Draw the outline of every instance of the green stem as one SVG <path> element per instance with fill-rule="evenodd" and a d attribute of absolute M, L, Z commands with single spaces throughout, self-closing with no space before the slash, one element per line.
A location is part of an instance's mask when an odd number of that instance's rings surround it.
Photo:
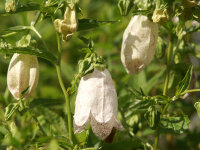
<path fill-rule="evenodd" d="M 57 65 L 56 68 L 57 73 L 59 82 L 62 90 L 64 94 L 66 102 L 67 111 L 68 119 L 68 126 L 69 138 L 72 142 L 72 123 L 71 112 L 70 103 L 67 92 L 66 91 L 63 81 L 61 76 L 61 72 L 60 65 Z"/>
<path fill-rule="evenodd" d="M 180 95 L 183 95 L 187 93 L 198 92 L 200 92 L 200 89 L 190 89 L 192 90 L 187 90 L 181 93 Z"/>
<path fill-rule="evenodd" d="M 169 82 L 170 66 L 171 61 L 172 49 L 172 43 L 173 42 L 169 41 L 168 53 L 167 58 L 167 67 L 166 74 L 167 72 L 165 82 L 164 84 L 163 95 L 167 95 L 168 84 Z"/>
<path fill-rule="evenodd" d="M 56 65 L 56 69 L 59 82 L 62 90 L 65 97 L 66 104 L 67 110 L 68 120 L 68 124 L 69 140 L 73 141 L 72 140 L 72 122 L 71 113 L 70 102 L 68 96 L 68 94 L 64 85 L 63 80 L 61 74 L 61 66 L 60 68 L 61 55 L 62 51 L 61 50 L 61 43 L 60 38 L 57 32 L 56 33 L 58 47 L 59 57 L 58 56 L 59 61 L 59 65 Z M 52 21 L 53 23 L 54 19 L 52 16 Z M 71 148 L 69 149 L 71 150 Z"/>
<path fill-rule="evenodd" d="M 164 84 L 163 95 L 167 95 L 168 85 L 169 82 L 170 68 L 172 53 L 172 41 L 170 37 L 169 40 L 168 52 L 167 59 L 167 67 L 166 74 L 167 72 L 165 82 Z M 154 142 L 154 150 L 157 150 L 158 148 L 159 139 L 160 133 L 160 122 L 159 122 L 156 132 L 156 136 Z M 165 114 L 169 105 L 169 103 L 167 103 L 164 107 L 162 111 L 162 114 Z"/>

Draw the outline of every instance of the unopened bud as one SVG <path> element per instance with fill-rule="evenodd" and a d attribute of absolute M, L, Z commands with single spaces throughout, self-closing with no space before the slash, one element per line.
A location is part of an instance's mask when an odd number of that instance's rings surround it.
<path fill-rule="evenodd" d="M 15 0 L 6 0 L 5 7 L 5 11 L 8 12 L 15 12 L 16 10 L 15 4 Z"/>
<path fill-rule="evenodd" d="M 7 75 L 7 81 L 8 87 L 11 93 L 15 99 L 20 99 L 22 95 L 22 91 L 23 93 L 28 87 L 28 90 L 23 97 L 24 98 L 31 94 L 36 87 L 38 82 L 39 74 L 39 69 L 37 57 L 32 55 L 24 54 L 14 54 L 10 62 Z"/>
<path fill-rule="evenodd" d="M 152 19 L 154 23 L 162 22 L 166 22 L 169 21 L 169 17 L 170 19 L 168 12 L 168 10 L 166 9 L 155 9 L 153 14 Z"/>
<path fill-rule="evenodd" d="M 153 59 L 156 47 L 157 40 L 158 34 L 158 28 L 157 24 L 154 23 L 149 20 L 146 16 L 141 15 L 137 15 L 133 17 L 132 18 L 130 22 L 123 35 L 122 47 L 121 52 L 121 59 L 124 66 L 127 72 L 127 73 L 131 74 L 132 73 L 136 73 L 140 71 L 148 65 L 151 61 Z"/>

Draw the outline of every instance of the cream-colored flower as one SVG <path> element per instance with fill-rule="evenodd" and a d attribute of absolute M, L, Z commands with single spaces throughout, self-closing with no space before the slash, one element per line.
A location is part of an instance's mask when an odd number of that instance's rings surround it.
<path fill-rule="evenodd" d="M 88 125 L 90 123 L 93 131 L 96 136 L 102 140 L 109 136 L 113 128 L 113 127 L 120 130 L 124 128 L 122 126 L 117 120 L 117 118 L 118 104 L 116 91 L 110 74 L 108 70 L 106 68 L 104 71 L 100 71 L 96 69 L 91 73 L 81 78 L 76 99 L 75 113 L 74 118 L 74 127 L 75 133 L 79 133 L 83 131 Z"/>
<path fill-rule="evenodd" d="M 10 62 L 7 75 L 7 84 L 10 91 L 14 97 L 16 99 L 20 99 L 21 95 L 22 92 L 28 88 L 28 90 L 24 97 L 25 98 L 33 92 L 37 85 L 39 76 L 39 69 L 37 57 L 32 55 L 24 54 L 14 54 Z"/>
<path fill-rule="evenodd" d="M 153 14 L 152 19 L 154 23 L 165 22 L 169 21 L 170 17 L 169 18 L 168 10 L 166 9 L 155 9 Z"/>
<path fill-rule="evenodd" d="M 15 4 L 15 0 L 6 0 L 5 5 L 5 11 L 8 12 L 15 12 L 16 10 Z"/>
<path fill-rule="evenodd" d="M 140 71 L 148 65 L 151 61 L 153 59 L 156 47 L 157 40 L 158 34 L 158 28 L 157 24 L 154 23 L 149 20 L 146 16 L 141 15 L 137 15 L 131 18 L 131 20 L 124 32 L 123 37 L 121 52 L 121 59 L 124 66 L 128 74 L 136 73 Z"/>
<path fill-rule="evenodd" d="M 63 40 L 68 41 L 71 37 L 77 30 L 78 26 L 78 20 L 75 7 L 74 5 L 73 7 L 67 6 L 66 9 L 64 16 L 64 19 L 63 20 L 59 19 L 56 19 L 54 22 L 55 27 L 57 32 L 62 33 L 62 36 Z"/>

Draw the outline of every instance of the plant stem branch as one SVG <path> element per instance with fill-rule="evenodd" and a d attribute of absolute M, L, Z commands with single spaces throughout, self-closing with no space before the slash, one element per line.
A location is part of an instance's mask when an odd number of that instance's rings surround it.
<path fill-rule="evenodd" d="M 60 68 L 61 55 L 62 51 L 61 50 L 61 43 L 60 38 L 57 32 L 56 31 L 57 43 L 59 55 L 58 59 L 59 61 L 59 65 L 56 65 L 56 69 L 59 82 L 62 90 L 65 97 L 66 105 L 67 109 L 68 121 L 68 132 L 69 140 L 73 141 L 72 140 L 72 122 L 71 113 L 70 102 L 68 96 L 68 94 L 64 85 L 63 80 L 61 74 L 61 66 Z M 52 16 L 52 23 L 54 19 L 53 18 Z M 70 148 L 69 148 L 70 150 L 72 149 Z"/>
<path fill-rule="evenodd" d="M 68 125 L 69 139 L 70 140 L 72 141 L 72 123 L 71 112 L 70 103 L 67 92 L 66 91 L 63 81 L 61 75 L 61 70 L 59 65 L 56 66 L 56 67 L 58 78 L 60 85 L 65 97 L 67 110 L 68 120 Z"/>
<path fill-rule="evenodd" d="M 171 61 L 172 49 L 172 43 L 173 42 L 169 41 L 168 53 L 167 58 L 167 64 L 166 77 L 164 85 L 163 95 L 167 95 L 168 84 L 169 82 L 170 66 Z"/>
<path fill-rule="evenodd" d="M 200 92 L 200 89 L 190 89 L 192 90 L 187 90 L 181 93 L 181 95 L 183 95 L 187 93 L 198 92 Z"/>
<path fill-rule="evenodd" d="M 169 40 L 168 52 L 167 57 L 167 64 L 166 77 L 164 85 L 163 94 L 163 95 L 167 95 L 168 85 L 169 82 L 170 68 L 172 53 L 172 41 L 170 37 Z M 160 133 L 160 126 L 161 122 L 159 122 L 156 132 L 156 136 L 154 142 L 154 150 L 157 150 L 158 148 L 159 139 Z M 167 103 L 164 107 L 162 111 L 162 114 L 165 114 L 169 105 L 169 103 Z"/>

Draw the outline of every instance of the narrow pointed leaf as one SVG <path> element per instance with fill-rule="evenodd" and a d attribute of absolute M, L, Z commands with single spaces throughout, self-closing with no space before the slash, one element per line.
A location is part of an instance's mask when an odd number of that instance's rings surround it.
<path fill-rule="evenodd" d="M 27 46 L 29 47 L 19 47 L 3 48 L 4 47 L 0 48 L 0 53 L 11 54 L 18 53 L 23 54 L 27 54 L 34 55 L 38 57 L 40 57 L 49 61 L 54 64 L 55 64 L 59 63 L 57 62 L 57 58 L 51 53 L 47 51 L 43 51 L 39 49 L 31 47 Z"/>
<path fill-rule="evenodd" d="M 182 95 L 180 94 L 189 88 L 189 87 L 192 75 L 192 72 L 193 68 L 194 67 L 190 66 L 186 73 L 186 74 L 182 81 L 180 82 L 179 83 L 177 87 L 176 96 Z"/>

